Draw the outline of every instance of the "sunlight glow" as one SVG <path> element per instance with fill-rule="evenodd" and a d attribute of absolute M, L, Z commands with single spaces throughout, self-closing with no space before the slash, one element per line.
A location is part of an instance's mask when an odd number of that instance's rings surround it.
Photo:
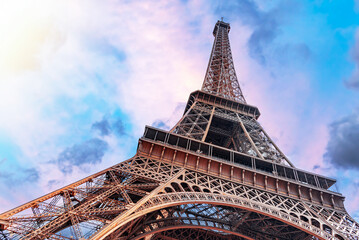
<path fill-rule="evenodd" d="M 14 0 L 12 1 L 0 0 L 0 76 L 21 72 L 21 71 L 35 68 L 37 65 L 37 55 L 51 30 L 51 28 L 53 21 L 53 14 L 56 10 L 56 6 L 53 1 L 24 1 Z"/>

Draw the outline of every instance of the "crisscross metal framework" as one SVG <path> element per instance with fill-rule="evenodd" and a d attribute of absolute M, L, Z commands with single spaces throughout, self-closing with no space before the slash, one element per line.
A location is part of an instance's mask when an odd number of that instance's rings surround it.
<path fill-rule="evenodd" d="M 266 240 L 295 239 L 299 240 L 320 239 L 359 240 L 359 224 L 354 221 L 344 208 L 344 196 L 330 189 L 335 180 L 295 168 L 258 123 L 259 111 L 256 107 L 246 104 L 235 75 L 228 39 L 229 24 L 219 21 L 214 28 L 215 41 L 202 90 L 191 93 L 183 116 L 175 126 L 169 131 L 146 127 L 144 135 L 140 138 L 136 155 L 132 158 L 1 214 L 0 219 L 0 239 L 146 239 L 164 239 L 168 240 L 183 239 L 239 239 Z"/>
<path fill-rule="evenodd" d="M 213 34 L 215 37 L 215 42 L 214 42 L 209 62 L 204 81 L 202 86 L 202 90 L 211 94 L 218 95 L 222 97 L 241 102 L 245 103 L 246 102 L 241 89 L 239 85 L 234 66 L 233 61 L 228 34 L 230 30 L 230 25 L 222 21 L 218 21 L 214 28 Z"/>
<path fill-rule="evenodd" d="M 305 202 L 273 191 L 266 191 L 250 184 L 241 183 L 241 181 L 229 180 L 180 167 L 178 163 L 172 164 L 159 161 L 153 156 L 138 155 L 133 158 L 73 184 L 50 195 L 29 203 L 21 209 L 16 209 L 1 215 L 2 223 L 8 227 L 2 233 L 2 239 L 140 239 L 150 236 L 154 239 L 165 234 L 180 234 L 178 229 L 206 229 L 206 234 L 224 239 L 228 236 L 247 239 L 335 239 L 358 239 L 359 227 L 344 209 L 335 209 L 316 203 Z M 35 210 L 26 212 L 22 209 Z"/>

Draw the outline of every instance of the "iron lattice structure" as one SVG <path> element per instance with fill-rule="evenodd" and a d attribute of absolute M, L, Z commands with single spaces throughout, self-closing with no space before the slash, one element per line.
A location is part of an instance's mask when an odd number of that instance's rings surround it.
<path fill-rule="evenodd" d="M 342 239 L 359 240 L 359 225 L 349 216 L 344 207 L 344 198 L 340 193 L 330 190 L 336 180 L 295 168 L 270 138 L 257 121 L 260 114 L 258 108 L 246 104 L 234 70 L 228 37 L 229 24 L 218 20 L 214 29 L 215 40 L 202 90 L 191 93 L 183 116 L 170 132 L 146 126 L 144 135 L 140 138 L 136 155 L 132 158 L 11 210 L 0 215 L 0 239 L 164 239 L 168 240 L 181 239 L 266 239 Z"/>
<path fill-rule="evenodd" d="M 212 50 L 206 74 L 205 79 L 202 86 L 202 90 L 212 94 L 218 95 L 223 97 L 229 99 L 241 102 L 246 103 L 245 99 L 241 90 L 239 84 L 235 71 L 232 56 L 228 35 L 230 29 L 230 25 L 221 21 L 216 24 L 213 33 L 215 40 Z"/>

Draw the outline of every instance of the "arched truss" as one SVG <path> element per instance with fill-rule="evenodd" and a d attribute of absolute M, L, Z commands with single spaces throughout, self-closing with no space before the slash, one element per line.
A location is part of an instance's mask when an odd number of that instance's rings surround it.
<path fill-rule="evenodd" d="M 191 228 L 193 233 L 197 229 L 201 229 L 214 230 L 218 236 L 225 238 L 229 236 L 232 238 L 235 236 L 240 239 L 294 239 L 305 239 L 312 236 L 297 228 L 267 216 L 260 214 L 235 207 L 230 207 L 221 205 L 205 204 L 185 204 L 161 209 L 147 214 L 138 222 L 138 226 L 133 228 L 127 232 L 123 231 L 126 227 L 120 230 L 121 236 L 130 239 L 143 239 L 146 237 L 155 235 L 166 231 Z M 111 240 L 117 238 L 116 233 L 111 236 Z"/>
<path fill-rule="evenodd" d="M 100 233 L 96 234 L 94 239 L 103 239 L 118 228 L 122 228 L 126 224 L 140 218 L 153 211 L 156 211 L 164 208 L 186 204 L 195 204 L 200 203 L 205 204 L 220 205 L 239 208 L 249 211 L 252 211 L 280 221 L 285 224 L 293 226 L 307 233 L 320 239 L 335 239 L 333 235 L 337 234 L 332 228 L 327 225 L 307 206 L 300 201 L 281 197 L 275 194 L 271 194 L 238 184 L 227 182 L 215 177 L 188 171 L 183 169 L 179 172 L 169 181 L 165 184 L 161 185 L 161 189 L 155 194 L 150 195 L 144 198 L 142 202 L 130 210 L 132 213 L 126 213 L 117 217 L 108 226 L 103 228 Z"/>
<path fill-rule="evenodd" d="M 122 236 L 127 235 L 127 239 L 139 239 L 153 233 L 162 231 L 160 229 L 173 229 L 182 227 L 187 228 L 191 226 L 195 226 L 224 232 L 248 239 L 275 239 L 274 235 L 279 239 L 296 239 L 294 236 L 301 236 L 297 239 L 303 239 L 314 236 L 320 239 L 335 239 L 332 235 L 298 218 L 298 217 L 258 203 L 253 203 L 235 196 L 225 196 L 218 194 L 198 192 L 173 192 L 171 193 L 159 194 L 151 198 L 134 213 L 127 218 L 123 218 L 117 226 L 117 229 L 111 228 L 112 234 L 108 239 L 113 239 L 113 236 Z M 138 223 L 138 227 L 133 226 Z"/>

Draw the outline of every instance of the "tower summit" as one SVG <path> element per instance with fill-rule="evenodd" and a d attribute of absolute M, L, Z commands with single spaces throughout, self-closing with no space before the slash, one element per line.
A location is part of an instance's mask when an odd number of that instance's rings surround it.
<path fill-rule="evenodd" d="M 273 142 L 257 121 L 260 114 L 257 108 L 247 104 L 240 88 L 234 68 L 228 36 L 230 25 L 222 20 L 216 23 L 213 33 L 215 38 L 202 89 L 191 93 L 183 115 L 177 124 L 169 131 L 146 126 L 144 134 L 139 140 L 138 148 L 134 157 L 6 212 L 0 215 L 0 239 L 179 239 L 276 239 L 338 239 L 359 240 L 359 226 L 344 209 L 344 198 L 341 194 L 330 189 L 336 181 L 327 177 L 301 170 L 295 167 Z"/>
<path fill-rule="evenodd" d="M 212 50 L 209 62 L 204 81 L 202 86 L 202 90 L 211 94 L 217 95 L 225 98 L 244 103 L 246 102 L 242 92 L 239 85 L 234 67 L 233 61 L 228 34 L 230 30 L 230 25 L 222 21 L 218 21 L 215 26 L 213 32 L 215 39 Z"/>

